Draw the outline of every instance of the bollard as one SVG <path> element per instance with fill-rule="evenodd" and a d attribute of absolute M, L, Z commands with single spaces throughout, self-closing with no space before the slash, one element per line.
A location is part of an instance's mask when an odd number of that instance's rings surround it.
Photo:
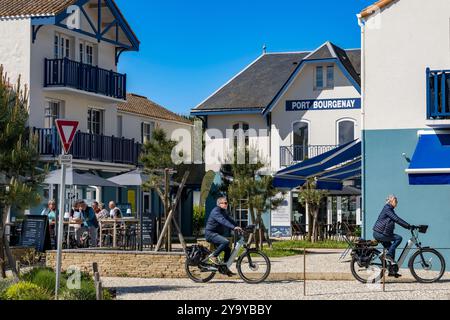
<path fill-rule="evenodd" d="M 304 282 L 304 295 L 306 298 L 306 248 L 304 248 L 303 256 L 304 258 L 304 266 L 303 270 Z"/>

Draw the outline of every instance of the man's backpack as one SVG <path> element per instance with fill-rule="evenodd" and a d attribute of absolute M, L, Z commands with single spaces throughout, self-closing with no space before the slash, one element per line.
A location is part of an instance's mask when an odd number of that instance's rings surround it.
<path fill-rule="evenodd" d="M 187 262 L 189 266 L 199 266 L 202 261 L 207 258 L 210 253 L 208 249 L 200 245 L 195 245 L 187 248 L 186 253 L 187 258 Z"/>

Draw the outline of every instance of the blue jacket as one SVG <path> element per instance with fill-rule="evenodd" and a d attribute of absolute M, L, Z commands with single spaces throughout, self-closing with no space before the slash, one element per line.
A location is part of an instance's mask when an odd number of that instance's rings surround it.
<path fill-rule="evenodd" d="M 410 225 L 405 221 L 398 216 L 396 214 L 393 207 L 388 203 L 383 209 L 373 229 L 374 231 L 382 234 L 389 237 L 393 235 L 395 228 L 395 224 L 398 224 L 404 228 L 409 229 Z"/>
<path fill-rule="evenodd" d="M 99 226 L 99 224 L 93 208 L 89 207 L 87 207 L 85 211 L 81 211 L 81 215 L 84 227 L 93 227 L 98 228 Z"/>
<path fill-rule="evenodd" d="M 236 228 L 237 224 L 227 213 L 227 211 L 220 208 L 221 207 L 215 207 L 211 212 L 207 222 L 205 232 L 205 236 L 207 237 L 212 234 L 218 234 L 223 235 L 225 232 L 225 228 L 232 230 Z"/>

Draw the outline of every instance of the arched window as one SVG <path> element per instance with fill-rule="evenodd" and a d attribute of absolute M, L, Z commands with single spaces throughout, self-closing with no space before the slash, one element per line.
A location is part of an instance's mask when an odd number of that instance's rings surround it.
<path fill-rule="evenodd" d="M 338 145 L 342 145 L 346 144 L 355 140 L 355 121 L 350 119 L 346 119 L 338 121 L 337 126 L 337 135 Z"/>
<path fill-rule="evenodd" d="M 309 123 L 305 121 L 301 121 L 293 123 L 293 155 L 294 161 L 302 161 L 308 158 L 309 142 Z"/>

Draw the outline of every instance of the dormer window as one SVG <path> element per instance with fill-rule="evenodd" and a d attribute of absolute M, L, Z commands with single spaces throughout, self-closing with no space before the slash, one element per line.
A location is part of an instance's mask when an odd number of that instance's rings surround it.
<path fill-rule="evenodd" d="M 323 69 L 323 67 L 322 66 L 318 66 L 316 67 L 315 78 L 315 88 L 318 89 L 323 89 L 324 87 Z"/>
<path fill-rule="evenodd" d="M 316 66 L 315 73 L 315 85 L 314 89 L 317 90 L 329 89 L 333 89 L 335 84 L 334 67 L 334 65 L 323 67 L 325 66 Z"/>

